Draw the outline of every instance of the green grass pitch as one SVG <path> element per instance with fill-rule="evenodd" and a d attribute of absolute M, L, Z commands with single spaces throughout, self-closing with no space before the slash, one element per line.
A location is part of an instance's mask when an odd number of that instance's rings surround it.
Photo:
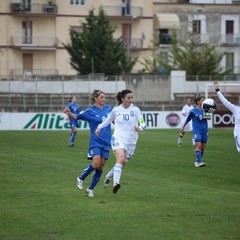
<path fill-rule="evenodd" d="M 5 240 L 105 240 L 130 240 L 134 239 L 143 240 L 203 240 L 240 239 L 240 156 L 236 150 L 233 135 L 233 129 L 210 129 L 206 153 L 203 159 L 207 166 L 203 168 L 194 168 L 194 161 L 195 157 L 190 134 L 186 133 L 181 147 L 177 147 L 178 130 L 174 130 L 146 130 L 140 133 L 138 145 L 134 156 L 124 168 L 121 180 L 122 187 L 117 194 L 113 194 L 111 186 L 105 190 L 102 186 L 105 175 L 115 162 L 113 152 L 105 167 L 102 178 L 94 191 L 96 197 L 88 198 L 85 193 L 78 190 L 76 186 L 76 178 L 85 166 L 89 163 L 86 159 L 89 135 L 89 131 L 78 131 L 76 138 L 76 147 L 72 148 L 67 147 L 69 131 L 0 131 L 0 239 Z M 84 187 L 88 187 L 91 177 L 86 178 Z"/>

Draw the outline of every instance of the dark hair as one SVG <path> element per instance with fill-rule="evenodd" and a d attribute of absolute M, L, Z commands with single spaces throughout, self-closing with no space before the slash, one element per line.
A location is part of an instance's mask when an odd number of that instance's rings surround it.
<path fill-rule="evenodd" d="M 205 97 L 197 97 L 194 101 L 196 104 L 197 105 L 199 101 L 203 98 Z"/>
<path fill-rule="evenodd" d="M 74 96 L 71 96 L 69 100 L 69 102 L 72 102 L 72 100 Z"/>
<path fill-rule="evenodd" d="M 95 89 L 92 94 L 91 97 L 92 103 L 95 103 L 95 98 L 97 98 L 101 93 L 105 93 L 101 90 L 97 90 Z"/>
<path fill-rule="evenodd" d="M 128 89 L 124 89 L 126 90 L 122 90 L 122 91 L 117 93 L 116 98 L 119 104 L 119 106 L 122 102 L 122 98 L 125 98 L 127 94 L 132 93 L 132 91 Z"/>

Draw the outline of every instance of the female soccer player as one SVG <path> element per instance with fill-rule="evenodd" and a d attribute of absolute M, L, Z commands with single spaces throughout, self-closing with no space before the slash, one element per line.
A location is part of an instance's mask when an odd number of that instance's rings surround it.
<path fill-rule="evenodd" d="M 78 120 L 75 119 L 70 116 L 69 117 L 69 123 L 71 128 L 71 132 L 69 140 L 69 147 L 74 147 L 74 142 L 77 132 L 77 128 L 79 128 Z M 71 96 L 68 104 L 68 107 L 73 114 L 78 114 L 80 111 L 79 105 L 76 102 L 76 96 L 72 96 L 72 98 Z"/>
<path fill-rule="evenodd" d="M 131 90 L 125 89 L 117 94 L 116 98 L 117 98 L 119 105 L 113 108 L 112 112 L 111 112 L 106 120 L 100 124 L 96 130 L 96 134 L 98 137 L 107 125 L 108 127 L 110 123 L 114 121 L 115 127 L 113 135 L 111 141 L 112 148 L 114 152 L 116 159 L 116 163 L 107 175 L 104 181 L 104 186 L 108 185 L 113 176 L 113 193 L 117 193 L 118 189 L 121 187 L 120 182 L 121 175 L 123 167 L 127 162 L 133 156 L 136 146 L 138 138 L 138 132 L 145 129 L 146 127 L 142 114 L 139 109 L 139 108 L 132 104 L 133 94 Z"/>
<path fill-rule="evenodd" d="M 240 152 L 240 105 L 235 105 L 230 102 L 224 97 L 219 88 L 219 84 L 216 80 L 214 83 L 214 87 L 216 92 L 219 99 L 227 109 L 228 109 L 233 113 L 235 121 L 234 132 L 234 138 L 236 143 L 236 147 L 239 154 Z"/>
<path fill-rule="evenodd" d="M 77 177 L 77 186 L 79 190 L 82 190 L 83 188 L 84 179 L 93 171 L 95 170 L 90 186 L 86 189 L 86 193 L 87 193 L 89 197 L 94 197 L 93 189 L 97 184 L 101 177 L 102 173 L 106 160 L 108 160 L 111 146 L 110 139 L 111 141 L 111 125 L 109 124 L 101 133 L 97 138 L 95 131 L 98 125 L 102 123 L 106 119 L 108 115 L 111 111 L 111 107 L 105 104 L 105 95 L 103 91 L 99 90 L 94 90 L 92 94 L 92 101 L 94 104 L 93 106 L 85 110 L 80 112 L 79 114 L 72 114 L 69 108 L 65 108 L 63 112 L 75 119 L 79 119 L 88 121 L 90 129 L 90 136 L 88 154 L 88 159 L 93 161 L 84 169 L 79 177 Z"/>
<path fill-rule="evenodd" d="M 187 118 L 180 131 L 181 133 L 183 132 L 185 127 L 188 123 L 191 119 L 192 120 L 193 132 L 195 144 L 195 154 L 196 158 L 195 163 L 195 167 L 203 167 L 206 165 L 202 160 L 203 155 L 206 147 L 206 144 L 208 140 L 208 125 L 207 120 L 208 120 L 212 119 L 210 115 L 206 115 L 203 109 L 202 108 L 202 103 L 205 99 L 201 97 L 199 97 L 195 99 L 196 107 L 190 111 L 190 112 Z"/>
<path fill-rule="evenodd" d="M 183 107 L 181 112 L 183 116 L 182 121 L 182 125 L 184 124 L 187 117 L 189 113 L 194 107 L 192 105 L 192 100 L 189 98 L 188 98 L 186 103 Z M 185 126 L 184 131 L 185 132 L 179 133 L 178 144 L 180 146 L 181 146 L 183 137 L 186 131 L 191 132 L 192 138 L 192 143 L 194 147 L 195 144 L 194 137 L 192 133 L 192 121 L 191 121 Z"/>

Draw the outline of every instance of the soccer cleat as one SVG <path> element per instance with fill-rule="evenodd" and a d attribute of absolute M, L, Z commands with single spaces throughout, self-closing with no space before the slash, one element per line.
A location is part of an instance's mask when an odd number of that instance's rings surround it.
<path fill-rule="evenodd" d="M 81 190 L 83 189 L 83 185 L 84 181 L 78 178 L 80 177 L 77 177 L 77 178 L 77 187 L 80 191 Z"/>
<path fill-rule="evenodd" d="M 109 186 L 110 180 L 106 178 L 105 179 L 103 183 L 104 188 L 108 187 Z"/>
<path fill-rule="evenodd" d="M 113 193 L 118 193 L 116 192 L 120 189 L 121 185 L 119 184 L 115 184 L 113 187 Z"/>
<path fill-rule="evenodd" d="M 74 147 L 74 143 L 69 143 L 69 147 Z"/>
<path fill-rule="evenodd" d="M 195 162 L 195 167 L 205 167 L 207 165 L 205 163 L 201 162 Z"/>
<path fill-rule="evenodd" d="M 86 189 L 86 194 L 87 192 L 88 197 L 94 197 L 94 195 L 93 190 L 89 189 Z"/>

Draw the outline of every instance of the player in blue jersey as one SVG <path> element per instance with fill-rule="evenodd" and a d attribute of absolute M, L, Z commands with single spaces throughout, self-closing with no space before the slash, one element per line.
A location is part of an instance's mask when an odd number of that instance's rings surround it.
<path fill-rule="evenodd" d="M 202 160 L 203 155 L 206 147 L 206 144 L 208 140 L 208 125 L 207 120 L 211 120 L 211 116 L 206 114 L 202 108 L 202 103 L 205 99 L 203 97 L 199 97 L 195 99 L 196 107 L 195 107 L 190 111 L 188 116 L 180 131 L 181 132 L 183 133 L 185 127 L 188 123 L 188 122 L 192 120 L 193 133 L 195 144 L 195 154 L 196 158 L 195 163 L 195 167 L 203 167 L 206 165 Z"/>
<path fill-rule="evenodd" d="M 69 124 L 71 128 L 71 132 L 69 140 L 69 147 L 74 147 L 74 142 L 77 132 L 77 128 L 79 128 L 78 120 L 73 118 L 70 115 L 69 117 Z M 76 102 L 76 96 L 72 96 L 69 101 L 68 105 L 67 105 L 69 109 L 73 114 L 77 114 L 80 113 L 80 109 L 78 104 Z"/>
<path fill-rule="evenodd" d="M 66 107 L 64 110 L 65 113 L 75 119 L 85 120 L 89 123 L 90 131 L 90 135 L 88 155 L 87 159 L 92 160 L 92 163 L 86 166 L 79 177 L 77 177 L 77 186 L 79 190 L 83 190 L 83 184 L 86 177 L 93 171 L 95 171 L 91 181 L 90 186 L 85 190 L 89 197 L 94 197 L 93 189 L 97 184 L 101 177 L 102 173 L 106 160 L 108 160 L 111 146 L 111 123 L 103 130 L 99 136 L 96 136 L 95 131 L 97 129 L 98 125 L 102 123 L 106 119 L 108 115 L 111 111 L 111 107 L 105 104 L 105 95 L 103 91 L 99 90 L 95 90 L 92 94 L 92 101 L 94 104 L 93 106 L 82 111 L 78 114 L 71 113 L 70 109 Z"/>

